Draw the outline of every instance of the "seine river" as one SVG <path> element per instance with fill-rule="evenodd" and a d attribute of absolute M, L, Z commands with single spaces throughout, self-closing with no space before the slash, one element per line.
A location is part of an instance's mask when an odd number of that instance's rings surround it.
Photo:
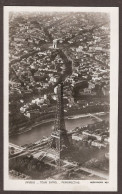
<path fill-rule="evenodd" d="M 49 121 L 51 122 L 44 123 L 37 126 L 32 129 L 32 130 L 25 132 L 24 133 L 13 136 L 10 137 L 10 142 L 17 145 L 22 145 L 31 143 L 35 142 L 39 140 L 44 136 L 48 137 L 49 136 L 50 136 L 53 129 L 54 123 L 54 121 Z M 82 115 L 78 116 L 80 117 L 76 116 L 73 118 L 65 119 L 66 128 L 67 130 L 71 130 L 77 127 L 79 127 L 96 122 L 96 119 L 89 117 L 82 117 Z M 108 113 L 107 115 L 100 115 L 98 116 L 99 118 L 108 119 L 109 117 Z"/>

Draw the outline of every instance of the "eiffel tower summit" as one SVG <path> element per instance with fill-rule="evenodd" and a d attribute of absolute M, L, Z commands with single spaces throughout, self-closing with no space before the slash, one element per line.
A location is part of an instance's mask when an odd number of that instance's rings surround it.
<path fill-rule="evenodd" d="M 67 132 L 65 125 L 64 115 L 64 111 L 63 94 L 63 83 L 62 81 L 59 85 L 58 83 L 57 92 L 57 110 L 55 122 L 54 129 L 51 136 L 52 137 L 52 141 L 51 148 L 57 150 L 59 153 L 60 154 L 64 151 L 69 151 L 71 149 L 72 139 L 72 134 Z"/>

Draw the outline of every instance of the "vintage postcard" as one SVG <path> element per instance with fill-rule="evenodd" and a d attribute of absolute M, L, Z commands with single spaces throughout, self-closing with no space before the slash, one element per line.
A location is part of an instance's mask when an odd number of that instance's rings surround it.
<path fill-rule="evenodd" d="M 119 7 L 60 7 L 4 6 L 4 190 L 29 191 L 117 191 L 117 163 L 118 109 L 118 79 L 119 63 L 118 59 L 119 27 Z"/>

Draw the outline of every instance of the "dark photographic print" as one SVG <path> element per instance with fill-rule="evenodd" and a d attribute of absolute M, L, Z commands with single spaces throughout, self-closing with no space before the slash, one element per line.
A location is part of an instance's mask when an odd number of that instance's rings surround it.
<path fill-rule="evenodd" d="M 5 151 L 5 179 L 6 189 L 19 190 L 28 190 L 32 188 L 36 190 L 53 190 L 74 190 L 74 189 L 83 191 L 97 190 L 116 191 L 116 173 L 117 122 L 117 97 L 118 93 L 117 88 L 118 73 L 117 48 L 118 44 L 117 33 L 118 22 L 117 18 L 118 8 L 88 8 L 44 7 L 5 7 L 7 21 L 3 31 L 6 36 L 3 44 L 6 44 L 4 52 L 5 57 L 4 70 L 5 77 L 4 84 L 6 92 L 5 95 L 5 109 L 6 113 L 4 118 L 5 124 L 5 143 L 4 147 Z M 111 22 L 114 26 L 111 29 Z"/>

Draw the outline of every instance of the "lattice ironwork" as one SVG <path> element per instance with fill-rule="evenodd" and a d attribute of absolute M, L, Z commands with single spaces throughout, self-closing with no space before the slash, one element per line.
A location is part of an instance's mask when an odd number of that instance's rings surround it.
<path fill-rule="evenodd" d="M 54 149 L 58 150 L 60 152 L 69 147 L 70 145 L 70 144 L 67 133 L 65 125 L 64 116 L 64 112 L 63 95 L 63 83 L 62 81 L 59 85 L 58 83 L 57 94 L 57 110 L 55 122 L 54 129 L 51 136 L 52 136 L 52 142 L 51 147 Z"/>

